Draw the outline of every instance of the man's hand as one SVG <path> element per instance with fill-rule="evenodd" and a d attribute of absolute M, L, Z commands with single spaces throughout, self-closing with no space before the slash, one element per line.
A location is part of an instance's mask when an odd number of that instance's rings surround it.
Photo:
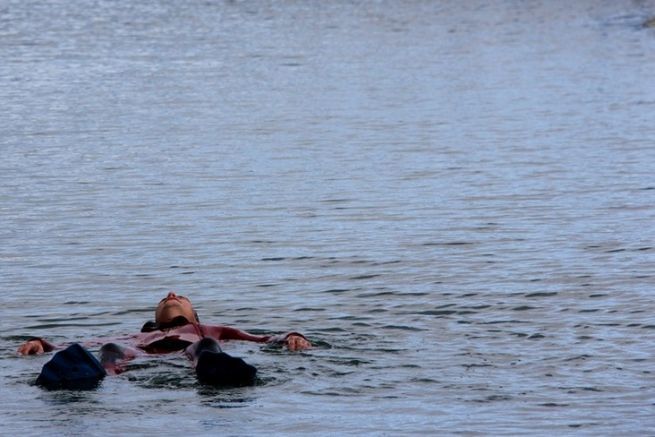
<path fill-rule="evenodd" d="M 298 351 L 307 349 L 311 348 L 311 344 L 308 340 L 303 337 L 299 335 L 292 334 L 287 337 L 285 341 L 287 348 L 291 351 Z"/>
<path fill-rule="evenodd" d="M 39 340 L 29 340 L 23 344 L 19 347 L 17 352 L 21 355 L 37 355 L 45 353 L 42 342 Z"/>

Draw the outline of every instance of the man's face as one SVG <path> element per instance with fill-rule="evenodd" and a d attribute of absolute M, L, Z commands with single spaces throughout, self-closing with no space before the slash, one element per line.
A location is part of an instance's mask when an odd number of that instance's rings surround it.
<path fill-rule="evenodd" d="M 155 311 L 155 321 L 158 323 L 167 323 L 171 321 L 176 317 L 181 316 L 185 317 L 190 322 L 197 322 L 195 312 L 189 299 L 183 296 L 178 296 L 173 292 L 169 292 L 167 296 L 160 301 Z"/>

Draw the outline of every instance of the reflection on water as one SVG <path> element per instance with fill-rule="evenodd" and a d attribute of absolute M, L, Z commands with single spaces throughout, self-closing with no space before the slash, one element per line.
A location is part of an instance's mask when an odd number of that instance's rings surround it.
<path fill-rule="evenodd" d="M 188 4 L 156 0 L 118 6 L 104 0 L 72 4 L 11 0 L 0 5 L 0 148 L 0 245 L 2 317 L 3 426 L 7 433 L 106 434 L 162 429 L 188 434 L 383 433 L 642 433 L 653 428 L 652 342 L 655 331 L 652 291 L 655 150 L 652 146 L 655 90 L 650 84 L 655 33 L 644 23 L 655 15 L 654 1 L 581 2 L 455 2 L 297 3 L 220 1 Z M 225 349 L 259 368 L 259 385 L 224 391 L 198 386 L 188 361 L 180 355 L 146 357 L 92 393 L 46 392 L 31 384 L 48 357 L 15 357 L 15 349 L 26 336 L 37 335 L 62 343 L 135 332 L 152 316 L 152 306 L 171 288 L 191 297 L 204 323 L 225 323 L 258 333 L 302 331 L 317 344 L 312 351 L 296 354 L 255 345 L 225 344 Z M 26 423 L 25 411 L 40 412 Z"/>

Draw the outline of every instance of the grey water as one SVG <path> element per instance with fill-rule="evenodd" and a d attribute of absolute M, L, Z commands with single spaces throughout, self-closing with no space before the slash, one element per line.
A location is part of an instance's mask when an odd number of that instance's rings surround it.
<path fill-rule="evenodd" d="M 655 1 L 256 1 L 0 1 L 0 378 L 2 434 L 12 435 L 98 435 L 164 432 L 203 435 L 312 434 L 643 435 L 655 432 L 655 270 L 655 29 L 642 25 L 655 15 Z M 154 356 L 133 361 L 128 372 L 104 380 L 98 389 L 86 392 L 44 391 L 33 382 L 49 356 L 19 357 L 15 349 L 29 336 L 42 336 L 59 344 L 137 332 L 168 289 L 190 297 L 204 323 L 226 324 L 257 333 L 304 332 L 315 347 L 299 354 L 253 344 L 225 343 L 225 350 L 257 366 L 261 379 L 257 386 L 222 390 L 200 386 L 182 355 Z"/>

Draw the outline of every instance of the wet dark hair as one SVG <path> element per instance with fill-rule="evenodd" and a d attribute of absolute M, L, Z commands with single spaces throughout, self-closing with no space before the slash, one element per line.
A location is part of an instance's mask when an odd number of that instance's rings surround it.
<path fill-rule="evenodd" d="M 164 330 L 186 325 L 192 323 L 183 316 L 178 316 L 169 322 L 165 323 L 158 323 L 155 321 L 149 321 L 144 324 L 141 329 L 141 332 L 151 332 L 159 330 Z M 194 311 L 195 318 L 195 322 L 199 324 L 199 319 L 198 315 L 196 311 Z"/>

